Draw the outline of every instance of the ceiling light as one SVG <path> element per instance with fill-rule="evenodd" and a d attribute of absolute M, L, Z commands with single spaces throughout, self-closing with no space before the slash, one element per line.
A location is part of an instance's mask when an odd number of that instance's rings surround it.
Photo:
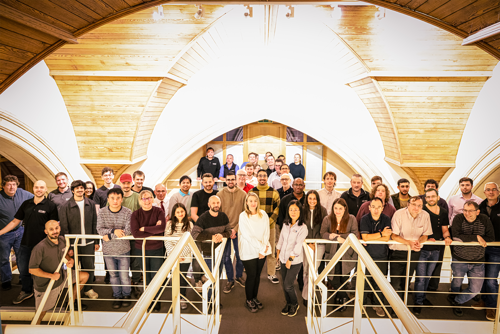
<path fill-rule="evenodd" d="M 253 18 L 253 7 L 252 7 L 249 5 L 245 5 L 246 9 L 244 13 L 244 17 L 247 18 Z"/>
<path fill-rule="evenodd" d="M 158 11 L 154 11 L 153 13 L 153 17 L 154 21 L 158 21 L 164 18 L 163 6 L 161 5 L 159 6 L 158 7 Z"/>
<path fill-rule="evenodd" d="M 204 14 L 204 9 L 201 5 L 196 7 L 198 8 L 197 12 L 194 14 L 194 18 L 196 19 L 200 19 L 203 18 Z"/>
<path fill-rule="evenodd" d="M 294 7 L 290 5 L 287 5 L 287 10 L 286 17 L 289 18 L 294 18 Z"/>
<path fill-rule="evenodd" d="M 338 20 L 340 20 L 342 16 L 342 9 L 337 5 L 335 5 L 332 7 L 333 11 L 331 15 L 332 18 Z"/>

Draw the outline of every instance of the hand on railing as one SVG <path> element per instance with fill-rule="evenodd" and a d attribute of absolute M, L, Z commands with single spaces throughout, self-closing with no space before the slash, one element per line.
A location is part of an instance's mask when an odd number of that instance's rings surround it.
<path fill-rule="evenodd" d="M 212 240 L 214 243 L 218 243 L 222 242 L 223 238 L 224 237 L 220 234 L 216 234 L 212 236 Z"/>
<path fill-rule="evenodd" d="M 125 232 L 121 229 L 116 229 L 115 228 L 114 233 L 118 238 L 125 236 Z"/>

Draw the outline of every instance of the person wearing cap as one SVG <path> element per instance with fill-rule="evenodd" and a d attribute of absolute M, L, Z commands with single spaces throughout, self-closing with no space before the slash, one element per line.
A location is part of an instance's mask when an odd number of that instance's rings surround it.
<path fill-rule="evenodd" d="M 133 178 L 131 174 L 126 173 L 121 175 L 119 180 L 123 191 L 123 199 L 121 205 L 122 206 L 131 210 L 132 213 L 141 208 L 139 198 L 139 193 L 132 191 L 133 182 Z M 136 249 L 135 244 L 136 244 L 135 240 L 130 240 L 130 268 L 132 275 L 132 285 L 133 283 L 132 292 L 134 298 L 138 299 L 142 293 L 139 288 L 141 276 L 141 258 L 137 256 L 141 256 L 141 249 Z"/>
<path fill-rule="evenodd" d="M 244 169 L 239 169 L 236 174 L 237 186 L 237 187 L 241 189 L 247 193 L 249 192 L 249 190 L 253 189 L 254 186 L 246 183 L 246 173 Z"/>
<path fill-rule="evenodd" d="M 280 176 L 280 180 L 282 187 L 277 190 L 279 195 L 280 195 L 280 199 L 281 199 L 287 195 L 291 194 L 293 191 L 292 187 L 290 186 L 291 176 L 290 174 L 283 174 Z"/>

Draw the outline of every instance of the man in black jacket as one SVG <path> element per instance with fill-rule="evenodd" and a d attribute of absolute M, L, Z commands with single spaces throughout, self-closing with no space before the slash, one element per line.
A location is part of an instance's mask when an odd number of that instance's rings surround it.
<path fill-rule="evenodd" d="M 496 316 L 496 312 L 495 309 L 497 304 L 498 284 L 496 283 L 500 270 L 500 247 L 490 246 L 486 248 L 485 255 L 485 281 L 484 281 L 481 293 L 487 293 L 490 295 L 482 295 L 482 299 L 479 303 L 471 306 L 476 309 L 481 309 L 487 306 L 486 315 L 487 320 L 494 321 Z M 479 205 L 480 213 L 489 217 L 493 226 L 495 237 L 495 241 L 500 241 L 500 212 L 499 189 L 498 185 L 494 182 L 485 183 L 484 192 L 486 199 Z"/>
<path fill-rule="evenodd" d="M 214 181 L 218 181 L 221 166 L 218 158 L 214 156 L 214 149 L 210 146 L 206 151 L 206 157 L 202 157 L 199 162 L 197 169 L 197 180 L 201 180 L 202 175 L 206 173 L 210 174 L 214 177 Z M 213 187 L 216 188 L 218 187 Z"/>
<path fill-rule="evenodd" d="M 362 189 L 363 181 L 361 174 L 354 174 L 351 179 L 350 184 L 351 182 L 351 188 L 347 191 L 343 192 L 341 196 L 346 202 L 349 210 L 349 214 L 353 215 L 356 217 L 361 206 L 365 201 L 370 201 L 370 194 Z"/>
<path fill-rule="evenodd" d="M 61 229 L 61 235 L 70 234 L 97 234 L 97 213 L 95 209 L 95 203 L 84 196 L 85 188 L 85 183 L 81 180 L 76 180 L 71 183 L 71 189 L 73 196 L 69 201 L 60 207 L 59 214 Z M 95 253 L 99 248 L 99 243 L 91 239 L 81 238 L 78 243 L 78 253 L 83 255 L 80 259 L 82 269 L 90 270 L 88 282 L 92 283 L 94 279 L 95 264 Z M 97 299 L 98 295 L 91 287 L 90 285 L 86 285 L 83 290 L 86 296 L 92 299 Z"/>

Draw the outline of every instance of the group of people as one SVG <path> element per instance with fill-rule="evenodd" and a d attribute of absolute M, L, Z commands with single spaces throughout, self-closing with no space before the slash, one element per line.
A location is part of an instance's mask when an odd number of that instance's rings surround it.
<path fill-rule="evenodd" d="M 248 160 L 239 167 L 230 154 L 222 167 L 210 147 L 198 167 L 198 177 L 202 185 L 202 190 L 191 192 L 192 179 L 186 175 L 180 178 L 179 189 L 168 197 L 165 186 L 159 183 L 154 190 L 143 186 L 145 173 L 123 174 L 119 178 L 121 186 L 113 184 L 114 172 L 108 166 L 101 171 L 103 186 L 98 189 L 78 179 L 68 186 L 68 177 L 62 172 L 55 177 L 58 188 L 45 197 L 46 185 L 42 180 L 34 184 L 34 195 L 19 188 L 17 177 L 9 175 L 3 179 L 0 200 L 0 259 L 2 289 L 11 289 L 11 275 L 8 255 L 12 247 L 16 254 L 22 285 L 22 292 L 13 302 L 18 304 L 34 295 L 38 303 L 50 279 L 56 279 L 52 292 L 60 288 L 64 271 L 55 272 L 65 247 L 64 234 L 101 235 L 103 240 L 81 237 L 72 247 L 67 256 L 69 268 L 74 246 L 78 249 L 82 271 L 79 278 L 85 295 L 93 300 L 99 297 L 90 284 L 94 281 L 94 254 L 101 246 L 112 287 L 115 309 L 131 304 L 131 296 L 137 298 L 141 295 L 142 249 L 145 241 L 145 280 L 148 285 L 176 244 L 175 240 L 128 240 L 119 238 L 129 235 L 139 238 L 154 236 L 180 237 L 183 233 L 190 232 L 210 269 L 213 257 L 211 241 L 215 249 L 227 238 L 220 270 L 225 268 L 227 279 L 222 291 L 229 294 L 236 284 L 245 288 L 246 299 L 244 305 L 252 314 L 265 307 L 258 297 L 261 273 L 265 265 L 269 282 L 279 285 L 280 281 L 276 273 L 279 269 L 285 302 L 281 314 L 291 317 L 296 315 L 300 305 L 295 288 L 296 280 L 302 293 L 302 303 L 307 306 L 310 267 L 304 256 L 302 245 L 305 239 L 319 239 L 308 245 L 313 251 L 315 271 L 334 256 L 340 245 L 352 234 L 364 241 L 394 241 L 398 243 L 366 243 L 366 249 L 384 275 L 390 274 L 391 284 L 401 297 L 408 285 L 405 273 L 416 274 L 413 313 L 419 316 L 423 305 L 433 305 L 426 297 L 426 291 L 437 291 L 445 246 L 431 244 L 435 241 L 444 241 L 447 246 L 457 242 L 478 242 L 479 246 L 454 245 L 452 249 L 452 266 L 453 278 L 448 299 L 456 316 L 463 316 L 462 305 L 480 293 L 485 293 L 475 309 L 486 309 L 486 318 L 493 321 L 496 317 L 500 248 L 487 246 L 487 242 L 500 241 L 500 210 L 498 185 L 491 181 L 484 186 L 485 201 L 472 193 L 473 179 L 463 178 L 459 180 L 460 194 L 450 198 L 449 203 L 439 197 L 438 183 L 431 179 L 425 182 L 425 195 L 409 196 L 410 182 L 403 178 L 398 181 L 398 193 L 392 195 L 380 176 L 372 177 L 370 193 L 363 189 L 363 177 L 357 173 L 351 177 L 351 188 L 342 193 L 335 190 L 337 175 L 332 171 L 323 175 L 324 189 L 305 191 L 305 171 L 298 154 L 290 166 L 279 156 L 276 160 L 270 151 L 266 155 L 266 165 L 259 166 L 257 153 L 249 154 Z M 335 296 L 335 304 L 344 305 L 348 300 L 346 281 L 356 265 L 357 254 L 352 249 L 343 255 L 328 276 L 328 285 L 334 289 L 342 288 Z M 192 265 L 195 288 L 200 291 L 206 279 L 199 263 L 193 260 L 191 249 L 187 247 L 181 252 L 180 269 L 185 273 Z M 382 295 L 374 299 L 368 293 L 364 299 L 371 304 L 379 317 L 386 315 L 379 302 L 387 304 Z M 181 276 L 181 309 L 187 309 L 187 281 Z M 54 306 L 55 299 L 49 298 L 44 311 Z M 468 287 L 462 290 L 462 283 L 466 274 L 469 279 Z M 376 283 L 367 272 L 371 286 L 378 290 Z M 215 180 L 224 182 L 222 189 L 216 189 Z M 157 302 L 152 311 L 159 311 L 161 306 Z M 320 243 L 326 239 L 339 243 Z"/>

